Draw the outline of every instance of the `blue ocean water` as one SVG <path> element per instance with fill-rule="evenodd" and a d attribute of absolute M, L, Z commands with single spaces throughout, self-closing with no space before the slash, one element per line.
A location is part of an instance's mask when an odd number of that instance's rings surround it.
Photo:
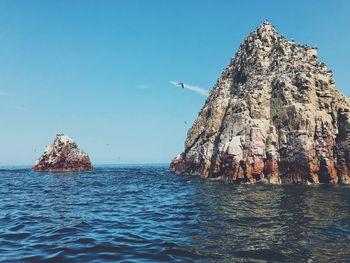
<path fill-rule="evenodd" d="M 95 168 L 94 172 L 78 173 L 56 173 L 34 172 L 24 167 L 0 167 L 0 261 L 5 262 L 206 262 L 350 262 L 350 187 L 339 185 L 304 186 L 248 185 L 225 184 L 192 177 L 177 176 L 167 172 L 167 165 L 151 165 L 147 166 L 103 166 Z"/>

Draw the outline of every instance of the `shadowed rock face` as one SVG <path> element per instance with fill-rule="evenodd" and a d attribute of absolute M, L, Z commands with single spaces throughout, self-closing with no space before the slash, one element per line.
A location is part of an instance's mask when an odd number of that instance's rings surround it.
<path fill-rule="evenodd" d="M 65 135 L 61 134 L 57 134 L 53 144 L 51 146 L 47 147 L 43 154 L 36 162 L 32 169 L 38 171 L 88 171 L 93 169 L 88 155 L 78 148 L 76 143 L 69 137 Z"/>
<path fill-rule="evenodd" d="M 238 182 L 248 182 L 267 181 L 273 183 L 350 183 L 350 158 L 349 154 L 350 144 L 350 101 L 336 90 L 332 73 L 324 63 L 318 61 L 317 49 L 290 41 L 281 36 L 268 21 L 264 21 L 258 28 L 247 37 L 215 85 L 197 119 L 188 132 L 184 152 L 173 159 L 169 170 L 178 174 L 200 176 Z"/>

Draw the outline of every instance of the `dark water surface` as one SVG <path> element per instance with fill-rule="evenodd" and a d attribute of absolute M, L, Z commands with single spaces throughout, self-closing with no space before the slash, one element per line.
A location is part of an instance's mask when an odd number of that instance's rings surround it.
<path fill-rule="evenodd" d="M 83 173 L 40 173 L 18 168 L 0 168 L 0 262 L 103 262 L 107 261 L 140 262 L 174 261 L 185 262 L 197 261 L 202 262 L 212 261 L 217 262 L 350 262 L 350 188 L 346 186 L 291 186 L 222 184 L 191 177 L 176 176 L 167 172 L 167 166 L 115 166 L 96 168 L 93 172 Z"/>

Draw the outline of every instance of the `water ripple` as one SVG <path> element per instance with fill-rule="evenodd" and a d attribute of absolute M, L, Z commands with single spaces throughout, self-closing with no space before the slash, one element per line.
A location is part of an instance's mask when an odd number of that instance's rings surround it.
<path fill-rule="evenodd" d="M 291 186 L 223 184 L 190 177 L 176 176 L 167 172 L 166 166 L 118 166 L 114 167 L 98 167 L 93 172 L 83 173 L 40 173 L 25 169 L 8 168 L 0 170 L 0 262 L 113 262 L 117 261 L 134 262 L 285 262 L 346 262 L 350 257 L 350 251 L 345 248 L 350 246 L 350 188 L 346 186 Z"/>

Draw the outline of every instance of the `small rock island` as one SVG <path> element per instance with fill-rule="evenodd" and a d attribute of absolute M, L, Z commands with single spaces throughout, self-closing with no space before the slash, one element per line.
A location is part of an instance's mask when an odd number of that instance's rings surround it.
<path fill-rule="evenodd" d="M 52 145 L 47 147 L 44 152 L 42 156 L 36 161 L 32 169 L 36 171 L 52 171 L 59 172 L 82 171 L 91 171 L 93 168 L 90 159 L 88 155 L 78 148 L 77 144 L 69 137 L 63 134 L 57 134 L 55 139 Z"/>
<path fill-rule="evenodd" d="M 250 34 L 240 46 L 235 56 L 223 72 L 211 92 L 192 127 L 188 131 L 184 152 L 173 159 L 169 169 L 176 174 L 200 176 L 224 181 L 253 183 L 257 182 L 314 184 L 321 183 L 350 183 L 350 101 L 336 89 L 332 71 L 322 62 L 318 61 L 318 48 L 302 45 L 281 36 L 266 19 L 255 31 Z"/>

